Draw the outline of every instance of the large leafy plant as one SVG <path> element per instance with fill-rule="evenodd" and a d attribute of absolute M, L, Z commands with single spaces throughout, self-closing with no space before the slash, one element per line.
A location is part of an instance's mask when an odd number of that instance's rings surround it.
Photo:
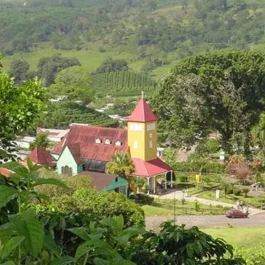
<path fill-rule="evenodd" d="M 13 214 L 9 214 L 8 207 L 6 208 L 8 221 L 0 226 L 0 262 L 5 262 L 1 264 L 9 265 L 14 264 L 18 265 L 23 264 L 32 264 L 31 261 L 34 260 L 36 264 L 48 264 L 50 257 L 54 255 L 59 255 L 57 248 L 52 244 L 53 240 L 50 236 L 44 234 L 43 224 L 44 223 L 36 219 L 36 213 L 31 203 L 35 200 L 47 200 L 48 198 L 44 194 L 36 193 L 34 189 L 37 186 L 45 184 L 51 184 L 66 188 L 68 187 L 62 182 L 56 179 L 44 179 L 39 177 L 39 172 L 40 166 L 34 164 L 28 159 L 26 164 L 24 165 L 17 162 L 12 162 L 2 166 L 10 170 L 10 175 L 5 179 L 2 178 L 3 185 L 0 185 L 0 207 L 6 207 L 10 202 L 16 205 L 17 212 Z"/>

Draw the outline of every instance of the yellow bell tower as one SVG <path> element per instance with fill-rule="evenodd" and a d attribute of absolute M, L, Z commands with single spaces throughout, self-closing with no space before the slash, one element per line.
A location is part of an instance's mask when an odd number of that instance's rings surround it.
<path fill-rule="evenodd" d="M 139 158 L 145 161 L 149 161 L 157 158 L 157 118 L 154 114 L 142 95 L 142 97 L 137 104 L 128 121 L 128 144 L 130 148 L 130 153 L 132 158 Z"/>

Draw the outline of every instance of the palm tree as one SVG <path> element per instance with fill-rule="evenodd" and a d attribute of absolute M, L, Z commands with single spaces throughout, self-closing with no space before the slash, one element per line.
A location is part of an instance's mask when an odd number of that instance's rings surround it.
<path fill-rule="evenodd" d="M 106 172 L 110 174 L 115 174 L 121 177 L 123 177 L 129 179 L 129 175 L 135 171 L 135 167 L 131 159 L 130 154 L 126 152 L 120 151 L 121 152 L 116 152 L 113 156 L 111 161 L 107 163 L 106 168 Z"/>

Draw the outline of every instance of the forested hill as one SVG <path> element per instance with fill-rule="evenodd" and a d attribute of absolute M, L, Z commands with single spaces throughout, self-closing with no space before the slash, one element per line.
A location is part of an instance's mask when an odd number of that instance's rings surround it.
<path fill-rule="evenodd" d="M 91 72 L 95 70 L 106 57 L 115 57 L 126 59 L 129 63 L 129 67 L 133 70 L 150 72 L 154 75 L 160 73 L 162 69 L 169 69 L 172 63 L 181 58 L 202 52 L 220 49 L 264 49 L 265 45 L 264 25 L 265 17 L 265 0 L 260 0 L 0 0 L 0 50 L 5 57 L 4 66 L 8 68 L 10 61 L 19 57 L 29 61 L 32 67 L 36 67 L 36 61 L 43 55 L 51 55 L 57 52 L 69 54 L 70 52 Z"/>

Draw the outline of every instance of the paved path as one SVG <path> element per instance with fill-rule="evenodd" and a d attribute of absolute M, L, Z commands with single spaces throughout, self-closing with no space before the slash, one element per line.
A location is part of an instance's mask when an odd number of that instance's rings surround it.
<path fill-rule="evenodd" d="M 232 208 L 235 208 L 236 205 L 235 204 L 227 203 L 219 201 L 209 200 L 210 199 L 199 198 L 193 195 L 194 196 L 191 196 L 185 197 L 185 200 L 190 202 L 194 202 L 197 201 L 202 204 L 216 206 L 220 206 Z M 174 199 L 174 196 L 176 200 L 182 200 L 184 197 L 184 195 L 182 191 L 175 191 L 175 195 L 174 192 L 173 192 L 160 196 L 156 195 L 152 195 L 155 197 L 161 199 Z M 265 211 L 252 207 L 249 208 L 250 215 L 254 215 L 262 213 L 265 213 Z"/>
<path fill-rule="evenodd" d="M 265 227 L 265 214 L 263 213 L 252 216 L 248 218 L 238 218 L 234 219 L 228 218 L 223 215 L 211 216 L 176 216 L 176 223 L 180 225 L 185 223 L 187 227 L 195 226 L 202 227 L 232 227 L 230 226 L 237 227 Z M 159 225 L 165 221 L 172 220 L 175 218 L 172 216 L 151 216 L 146 218 L 146 227 L 149 231 L 151 229 L 155 231 L 159 229 Z"/>

